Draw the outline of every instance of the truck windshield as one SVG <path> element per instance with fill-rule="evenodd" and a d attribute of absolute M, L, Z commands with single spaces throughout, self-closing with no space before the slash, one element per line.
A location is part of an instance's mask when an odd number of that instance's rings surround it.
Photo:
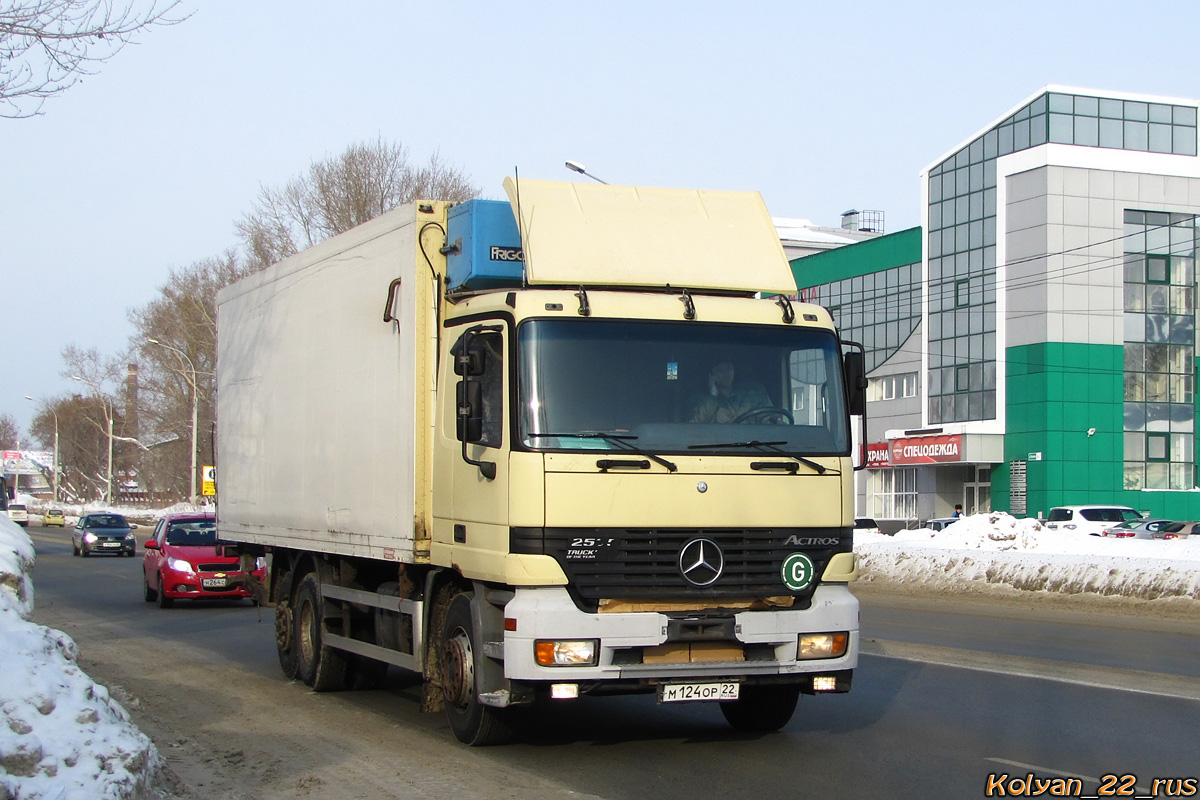
<path fill-rule="evenodd" d="M 795 327 L 573 319 L 526 321 L 518 330 L 519 436 L 524 446 L 541 451 L 638 450 L 684 454 L 777 453 L 812 455 L 846 455 L 850 445 L 837 339 L 830 331 Z"/>

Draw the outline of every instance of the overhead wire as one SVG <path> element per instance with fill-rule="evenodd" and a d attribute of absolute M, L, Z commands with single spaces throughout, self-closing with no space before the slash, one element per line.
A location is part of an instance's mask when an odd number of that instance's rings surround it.
<path fill-rule="evenodd" d="M 1078 264 L 1067 264 L 1012 280 L 1006 277 L 1003 287 L 1005 292 L 1053 285 L 1094 287 L 1091 282 L 1068 280 L 1125 265 L 1129 256 L 1195 254 L 1196 217 L 1189 215 L 1189 219 L 1147 226 L 1143 229 L 1107 239 L 1060 250 L 1026 256 L 1000 265 L 1006 268 L 1060 258 L 1164 230 L 1189 230 L 1193 232 L 1191 242 L 1166 242 L 1164 254 L 1163 247 L 1156 245 L 1153 252 L 1128 252 L 1100 257 Z M 918 292 L 927 283 L 923 275 L 920 283 L 873 288 L 874 297 L 855 302 L 852 292 L 850 301 L 828 306 L 832 313 L 850 306 L 849 322 L 844 328 L 859 329 L 881 324 L 913 322 L 913 328 L 893 350 L 898 353 L 924 318 L 921 313 L 869 324 L 859 322 L 855 317 L 869 316 L 881 310 L 895 308 L 897 293 Z M 1123 296 L 1124 278 L 1121 284 L 1106 284 L 1103 288 L 1122 291 L 1120 306 L 1109 309 L 1016 309 L 1006 305 L 1005 316 L 1008 321 L 1049 314 L 1117 317 L 1127 314 Z M 931 307 L 958 296 L 958 286 L 963 280 L 992 279 L 991 294 L 997 293 L 995 269 L 985 270 L 977 269 L 964 274 L 949 276 L 932 284 L 933 288 L 925 294 Z M 983 303 L 978 302 L 979 288 L 970 291 L 976 300 L 964 305 L 938 309 L 930 313 L 947 313 L 955 311 L 975 314 Z M 1194 317 L 1196 306 L 1196 271 L 1194 263 L 1188 284 L 1165 284 L 1168 288 L 1190 289 L 1192 293 L 1192 312 L 1181 315 Z M 1059 371 L 1080 374 L 1125 374 L 1124 370 L 1108 370 L 1062 365 Z M 893 367 L 922 364 L 922 359 L 896 360 L 889 358 L 885 362 Z M 978 331 L 945 338 L 937 341 L 954 341 L 962 336 L 995 334 L 994 326 L 992 331 Z M 1145 313 L 1172 314 L 1169 302 L 1167 308 L 1151 309 Z M 822 297 L 807 300 L 820 305 Z M 909 300 L 920 303 L 923 298 L 919 296 Z"/>

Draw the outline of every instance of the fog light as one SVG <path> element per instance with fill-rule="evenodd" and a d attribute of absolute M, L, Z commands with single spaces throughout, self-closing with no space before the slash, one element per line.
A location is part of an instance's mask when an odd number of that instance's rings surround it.
<path fill-rule="evenodd" d="M 812 687 L 815 692 L 822 692 L 835 691 L 837 687 L 837 680 L 835 676 L 814 676 Z"/>
<path fill-rule="evenodd" d="M 544 666 L 590 666 L 595 664 L 597 659 L 598 645 L 598 640 L 537 640 L 535 644 L 535 653 L 537 664 Z"/>
<path fill-rule="evenodd" d="M 560 684 L 551 684 L 551 696 L 555 699 L 571 699 L 578 698 L 579 694 L 579 688 L 577 684 L 569 683 L 564 683 Z"/>
<path fill-rule="evenodd" d="M 798 659 L 803 660 L 835 658 L 845 654 L 848 642 L 848 632 L 836 632 L 834 633 L 810 634 L 804 634 L 799 637 L 799 644 Z"/>

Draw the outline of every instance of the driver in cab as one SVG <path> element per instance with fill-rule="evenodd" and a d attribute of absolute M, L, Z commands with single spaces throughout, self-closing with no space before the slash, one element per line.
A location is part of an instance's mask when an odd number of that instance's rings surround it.
<path fill-rule="evenodd" d="M 708 393 L 695 400 L 689 422 L 694 423 L 775 422 L 781 421 L 775 418 L 767 419 L 757 414 L 749 414 L 756 409 L 768 409 L 773 407 L 769 397 L 760 384 L 751 382 L 737 382 L 735 368 L 731 362 L 722 361 L 711 368 L 708 378 Z"/>

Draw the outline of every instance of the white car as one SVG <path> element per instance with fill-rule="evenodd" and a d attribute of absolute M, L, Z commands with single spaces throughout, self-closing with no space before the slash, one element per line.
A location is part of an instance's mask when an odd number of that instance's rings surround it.
<path fill-rule="evenodd" d="M 881 534 L 882 532 L 878 524 L 874 519 L 868 518 L 856 518 L 853 531 L 854 534 L 870 533 L 871 534 Z"/>
<path fill-rule="evenodd" d="M 8 515 L 11 521 L 23 527 L 28 527 L 28 516 L 27 507 L 22 504 L 11 503 L 8 507 Z"/>
<path fill-rule="evenodd" d="M 1101 536 L 1104 530 L 1124 522 L 1136 522 L 1142 520 L 1143 516 L 1131 507 L 1108 505 L 1078 505 L 1052 508 L 1045 521 L 1045 527 L 1050 530 L 1087 535 Z"/>

